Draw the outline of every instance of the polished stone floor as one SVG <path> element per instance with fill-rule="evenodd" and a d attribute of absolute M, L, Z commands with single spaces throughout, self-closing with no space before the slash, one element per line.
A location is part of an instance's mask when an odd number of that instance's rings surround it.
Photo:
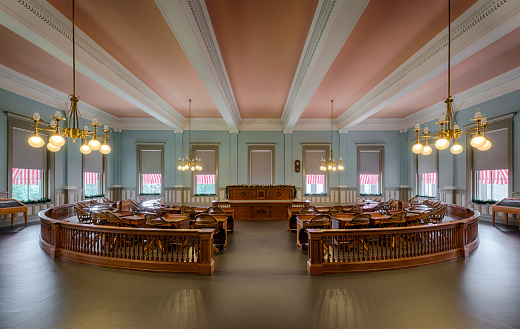
<path fill-rule="evenodd" d="M 443 328 L 520 328 L 520 234 L 517 227 L 494 227 L 487 223 L 480 224 L 480 246 L 469 258 L 423 267 L 395 271 L 310 277 L 306 272 L 306 251 L 302 252 L 295 246 L 295 234 L 287 232 L 285 221 L 247 222 L 236 223 L 236 232 L 230 235 L 228 249 L 215 257 L 216 269 L 212 277 L 200 277 L 196 275 L 163 274 L 98 268 L 52 259 L 38 247 L 39 225 L 0 229 L 0 328 L 213 328 Z"/>

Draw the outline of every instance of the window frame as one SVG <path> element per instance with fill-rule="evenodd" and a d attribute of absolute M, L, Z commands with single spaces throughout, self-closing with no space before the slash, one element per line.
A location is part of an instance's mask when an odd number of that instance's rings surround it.
<path fill-rule="evenodd" d="M 248 184 L 251 185 L 251 151 L 258 150 L 267 150 L 271 151 L 271 180 L 270 185 L 274 184 L 275 178 L 275 148 L 276 144 L 272 143 L 248 143 L 248 178 Z"/>
<path fill-rule="evenodd" d="M 316 150 L 325 151 L 325 156 L 327 160 L 329 157 L 331 145 L 330 143 L 320 144 L 302 144 L 302 189 L 304 196 L 320 196 L 323 194 L 316 194 L 308 193 L 306 189 L 306 175 L 307 177 L 306 170 L 307 165 L 305 160 L 306 158 L 305 154 L 307 150 Z M 325 177 L 324 190 L 323 196 L 328 196 L 330 189 L 330 176 L 328 170 L 324 172 Z"/>
<path fill-rule="evenodd" d="M 486 130 L 486 133 L 497 130 L 507 129 L 508 135 L 508 148 L 507 152 L 508 156 L 508 168 L 498 168 L 501 169 L 508 169 L 508 198 L 512 198 L 513 190 L 514 175 L 513 164 L 513 123 L 516 112 L 514 112 L 490 118 L 488 120 L 489 125 Z M 476 174 L 473 168 L 473 155 L 474 149 L 471 145 L 471 135 L 467 135 L 466 140 L 466 192 L 466 198 L 468 202 L 475 198 L 476 198 L 477 190 Z M 464 126 L 464 129 L 475 128 L 476 126 L 474 122 Z"/>
<path fill-rule="evenodd" d="M 359 196 L 361 194 L 360 173 L 360 153 L 364 151 L 379 151 L 380 153 L 379 173 L 378 186 L 379 192 L 378 194 L 383 195 L 384 187 L 384 150 L 386 144 L 382 143 L 372 144 L 356 143 L 357 149 L 357 188 Z"/>
<path fill-rule="evenodd" d="M 101 194 L 106 195 L 106 179 L 107 159 L 107 155 L 101 153 L 102 157 L 102 165 L 101 182 L 101 186 L 100 190 Z M 86 172 L 85 169 L 85 159 L 86 155 L 82 154 L 82 174 L 83 176 L 82 180 L 82 184 L 83 196 L 87 198 L 86 193 L 85 174 Z M 91 151 L 94 152 L 100 152 L 98 151 Z"/>
<path fill-rule="evenodd" d="M 4 111 L 7 117 L 8 134 L 7 138 L 8 160 L 7 187 L 8 193 L 8 197 L 12 199 L 12 180 L 13 158 L 13 129 L 18 129 L 25 130 L 29 132 L 34 132 L 34 122 L 32 118 L 8 111 Z M 43 183 L 43 193 L 42 198 L 54 200 L 55 184 L 54 178 L 55 172 L 55 153 L 47 150 L 47 168 L 44 172 Z M 39 129 L 46 129 L 50 129 L 49 123 L 41 120 L 38 124 Z M 43 130 L 39 131 L 39 133 L 48 137 L 49 133 Z M 19 168 L 23 170 L 28 168 Z M 45 145 L 41 147 L 47 147 Z"/>
<path fill-rule="evenodd" d="M 219 175 L 219 143 L 192 143 L 190 146 L 193 156 L 195 156 L 195 151 L 199 151 L 210 150 L 215 151 L 215 194 L 212 195 L 218 195 L 219 191 L 218 189 L 219 187 L 218 181 Z M 196 171 L 194 171 L 191 178 L 192 186 L 192 191 L 193 195 L 197 194 L 196 191 L 197 186 L 196 181 Z M 204 163 L 202 163 L 202 167 L 204 168 Z M 209 193 L 208 196 L 212 196 Z"/>
<path fill-rule="evenodd" d="M 141 178 L 141 152 L 144 151 L 153 151 L 153 150 L 161 152 L 161 190 L 160 195 L 164 195 L 164 181 L 165 183 L 164 176 L 164 148 L 165 142 L 151 143 L 146 143 L 136 142 L 136 157 L 137 162 L 136 169 L 137 175 L 136 179 L 138 184 L 136 184 L 137 188 L 136 195 L 142 195 L 143 186 Z"/>

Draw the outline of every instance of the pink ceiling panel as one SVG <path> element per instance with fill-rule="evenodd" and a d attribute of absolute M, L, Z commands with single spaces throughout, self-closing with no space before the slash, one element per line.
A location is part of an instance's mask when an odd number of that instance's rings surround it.
<path fill-rule="evenodd" d="M 0 40 L 2 40 L 2 45 L 0 48 L 0 63 L 20 73 L 67 94 L 72 93 L 72 68 L 6 28 L 0 25 Z M 79 73 L 76 73 L 76 93 L 80 98 L 81 101 L 96 107 L 106 112 L 119 117 L 149 117 L 149 115 L 123 99 L 109 91 L 90 79 Z"/>
<path fill-rule="evenodd" d="M 345 43 L 301 117 L 306 118 L 318 118 L 323 117 L 327 110 L 330 99 L 335 99 L 334 117 L 339 116 L 398 67 L 447 26 L 447 1 L 371 0 L 348 39 Z M 452 0 L 452 21 L 477 1 L 475 0 Z"/>
<path fill-rule="evenodd" d="M 451 94 L 455 95 L 504 73 L 520 66 L 520 30 L 520 28 L 511 32 L 497 41 L 473 55 L 464 61 L 452 67 L 451 72 Z M 371 117 L 376 118 L 402 118 L 428 107 L 443 100 L 447 97 L 447 72 L 426 83 Z M 455 96 L 455 108 L 457 108 L 457 100 Z"/>
<path fill-rule="evenodd" d="M 280 118 L 282 114 L 285 104 L 312 21 L 318 1 L 314 0 L 287 0 L 283 1 L 275 0 L 252 1 L 222 0 L 208 0 L 206 3 L 213 27 L 242 118 Z"/>
<path fill-rule="evenodd" d="M 77 26 L 161 97 L 184 116 L 188 117 L 188 99 L 193 98 L 193 105 L 192 117 L 220 118 L 221 115 L 192 65 L 153 0 L 133 0 L 117 1 L 95 0 L 76 0 L 76 22 Z M 70 19 L 72 18 L 71 0 L 48 0 L 53 6 Z"/>

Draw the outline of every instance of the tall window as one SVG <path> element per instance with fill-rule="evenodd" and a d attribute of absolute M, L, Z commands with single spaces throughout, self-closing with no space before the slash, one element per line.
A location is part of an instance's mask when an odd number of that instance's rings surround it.
<path fill-rule="evenodd" d="M 84 164 L 84 189 L 85 197 L 97 196 L 103 194 L 103 174 L 104 170 L 103 161 L 103 155 L 99 152 L 90 152 L 92 153 L 83 156 Z"/>
<path fill-rule="evenodd" d="M 508 134 L 508 129 L 503 129 L 499 130 L 486 132 L 486 138 L 491 141 L 492 147 L 486 151 L 473 150 L 473 169 L 474 175 L 473 180 L 475 183 L 474 198 L 481 200 L 500 200 L 508 197 L 509 193 L 509 156 L 508 151 L 509 147 Z"/>
<path fill-rule="evenodd" d="M 217 155 L 218 146 L 206 146 L 198 145 L 192 147 L 195 156 L 201 159 L 202 170 L 194 172 L 194 193 L 200 195 L 216 195 L 217 177 L 217 166 L 218 162 Z"/>
<path fill-rule="evenodd" d="M 436 197 L 437 193 L 438 176 L 437 173 L 437 164 L 438 152 L 435 148 L 431 154 L 426 156 L 421 154 L 417 155 L 417 194 L 424 196 Z"/>
<path fill-rule="evenodd" d="M 34 133 L 13 127 L 12 131 L 13 135 L 12 142 L 12 157 L 12 197 L 21 201 L 28 201 L 39 200 L 46 197 L 46 182 L 47 156 L 47 150 L 45 146 L 38 148 L 34 148 L 28 145 L 27 140 Z M 46 136 L 40 136 L 46 140 Z"/>
<path fill-rule="evenodd" d="M 139 165 L 139 194 L 161 194 L 163 185 L 162 178 L 163 180 L 163 145 L 158 146 L 138 145 Z"/>
<path fill-rule="evenodd" d="M 321 147 L 304 147 L 304 171 L 305 175 L 304 179 L 305 195 L 322 195 L 327 193 L 326 184 L 326 180 L 327 176 L 326 173 L 320 170 L 321 163 L 321 159 L 323 158 L 327 159 L 328 147 L 325 146 Z"/>
<path fill-rule="evenodd" d="M 275 147 L 271 144 L 267 145 L 249 145 L 248 149 L 249 155 L 249 183 L 252 185 L 266 185 L 273 184 L 274 178 L 274 153 Z"/>
<path fill-rule="evenodd" d="M 378 147 L 365 147 L 367 148 L 358 147 L 358 166 L 360 194 L 382 194 L 382 150 Z"/>

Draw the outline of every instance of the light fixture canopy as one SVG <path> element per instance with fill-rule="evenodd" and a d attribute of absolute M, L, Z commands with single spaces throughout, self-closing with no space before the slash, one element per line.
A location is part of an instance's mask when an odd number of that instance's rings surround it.
<path fill-rule="evenodd" d="M 321 163 L 320 168 L 321 171 L 337 171 L 335 170 L 344 171 L 343 160 L 340 156 L 339 158 L 337 164 L 334 158 L 332 146 L 333 134 L 333 100 L 331 100 L 331 147 L 330 156 L 328 160 L 324 158 L 321 159 Z"/>
<path fill-rule="evenodd" d="M 181 171 L 191 170 L 192 171 L 200 171 L 202 170 L 202 166 L 200 158 L 192 156 L 191 143 L 191 104 L 192 100 L 190 98 L 189 100 L 189 110 L 188 125 L 189 143 L 190 147 L 189 149 L 188 156 L 183 159 L 179 158 L 178 162 L 178 166 L 177 169 Z"/>
<path fill-rule="evenodd" d="M 50 129 L 43 128 L 39 128 L 38 124 L 42 121 L 38 112 L 34 113 L 33 117 L 35 132 L 28 142 L 33 147 L 39 147 L 43 146 L 41 137 L 38 136 L 38 130 L 43 130 L 50 131 L 52 134 L 49 140 L 47 147 L 50 151 L 55 152 L 59 151 L 61 147 L 65 144 L 65 138 L 71 138 L 74 144 L 76 139 L 83 139 L 84 143 L 81 145 L 80 150 L 83 154 L 89 154 L 91 150 L 100 150 L 101 144 L 96 137 L 97 127 L 100 125 L 95 117 L 91 124 L 94 128 L 94 132 L 89 132 L 87 127 L 84 123 L 78 108 L 79 97 L 75 93 L 75 76 L 76 72 L 75 67 L 76 62 L 75 57 L 75 5 L 74 0 L 72 2 L 72 30 L 73 70 L 73 93 L 69 95 L 70 105 L 69 110 L 64 118 L 59 110 L 55 112 L 54 116 L 51 116 Z M 105 133 L 104 144 L 107 142 L 109 129 L 106 124 L 104 130 Z M 106 154 L 110 153 L 110 147 L 105 147 L 104 152 L 108 151 Z M 93 137 L 87 144 L 86 142 L 89 137 Z M 63 125 L 60 128 L 60 121 L 64 121 Z"/>
<path fill-rule="evenodd" d="M 450 59 L 451 51 L 451 5 L 450 0 L 448 0 L 448 88 L 448 96 L 445 100 L 446 106 L 446 112 L 439 117 L 439 121 L 435 123 L 441 126 L 437 134 L 430 136 L 426 127 L 421 135 L 421 129 L 418 123 L 415 126 L 414 130 L 416 134 L 412 148 L 412 152 L 416 154 L 422 153 L 426 155 L 422 147 L 421 139 L 425 140 L 426 144 L 429 137 L 436 139 L 435 147 L 440 150 L 445 150 L 450 146 L 452 138 L 456 140 L 450 150 L 454 154 L 460 154 L 463 150 L 462 146 L 458 143 L 457 138 L 464 134 L 474 135 L 471 141 L 472 146 L 481 150 L 488 150 L 491 146 L 491 142 L 487 148 L 483 148 L 487 141 L 485 137 L 486 126 L 488 123 L 486 118 L 481 116 L 481 112 L 477 110 L 475 117 L 471 120 L 475 121 L 476 127 L 462 130 L 458 126 L 453 108 L 453 104 L 454 98 L 450 95 L 451 79 L 450 70 L 451 72 L 451 63 Z"/>

